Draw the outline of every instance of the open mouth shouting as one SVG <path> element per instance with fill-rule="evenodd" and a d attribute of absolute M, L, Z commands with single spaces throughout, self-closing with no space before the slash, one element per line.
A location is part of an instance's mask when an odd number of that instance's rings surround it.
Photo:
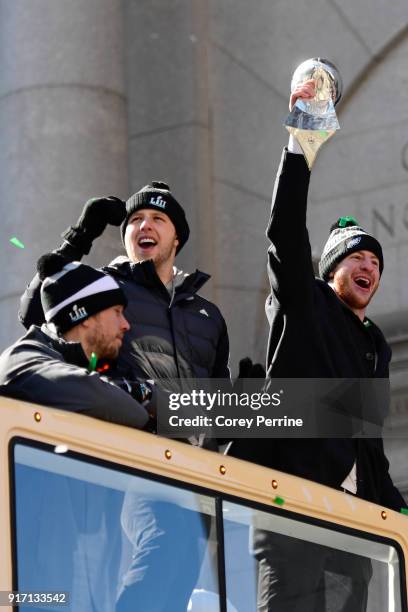
<path fill-rule="evenodd" d="M 144 253 L 150 253 L 157 244 L 157 242 L 154 238 L 142 235 L 138 239 L 137 243 L 140 250 Z"/>
<path fill-rule="evenodd" d="M 354 277 L 353 281 L 358 287 L 358 288 L 366 293 L 368 293 L 371 291 L 373 283 L 369 277 L 363 275 L 359 275 L 359 276 Z"/>

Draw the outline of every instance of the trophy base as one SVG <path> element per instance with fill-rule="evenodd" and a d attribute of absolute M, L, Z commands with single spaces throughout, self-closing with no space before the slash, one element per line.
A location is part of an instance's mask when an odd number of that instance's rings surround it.
<path fill-rule="evenodd" d="M 335 134 L 336 130 L 311 130 L 301 129 L 286 125 L 285 127 L 288 131 L 298 142 L 301 147 L 309 169 L 311 170 L 319 150 L 323 144 Z"/>

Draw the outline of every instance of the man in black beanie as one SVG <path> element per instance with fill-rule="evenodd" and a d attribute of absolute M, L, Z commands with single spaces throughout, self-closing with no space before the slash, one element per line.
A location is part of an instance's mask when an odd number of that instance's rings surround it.
<path fill-rule="evenodd" d="M 378 287 L 384 264 L 381 245 L 350 217 L 342 217 L 332 226 L 329 238 L 324 248 L 319 267 L 322 279 L 315 279 L 306 222 L 307 200 L 310 172 L 297 142 L 290 136 L 289 149 L 284 150 L 275 185 L 270 219 L 267 232 L 271 245 L 268 251 L 268 268 L 271 290 L 266 306 L 270 329 L 267 357 L 267 376 L 271 383 L 274 378 L 365 380 L 370 379 L 388 379 L 391 351 L 381 331 L 366 315 L 366 310 Z M 320 438 L 310 439 L 236 440 L 230 454 L 341 490 L 399 512 L 407 504 L 391 481 L 381 438 Z M 371 569 L 365 559 L 358 563 L 355 556 L 338 556 L 330 561 L 329 549 L 291 538 L 284 537 L 256 529 L 252 543 L 259 570 L 258 612 L 312 612 L 328 609 L 320 598 L 324 592 L 322 582 L 323 570 L 332 562 L 338 572 L 341 564 L 352 585 L 343 610 L 361 612 L 366 609 L 368 583 Z M 314 96 L 314 82 L 308 81 L 291 95 L 291 107 L 298 97 L 310 98 Z M 388 405 L 382 407 L 386 414 Z"/>
<path fill-rule="evenodd" d="M 154 381 L 158 387 L 179 391 L 180 378 L 185 391 L 196 378 L 229 379 L 229 342 L 225 321 L 216 305 L 197 294 L 210 277 L 198 270 L 188 275 L 175 267 L 175 258 L 189 238 L 189 228 L 184 211 L 165 183 L 154 181 L 131 196 L 126 203 L 114 197 L 94 199 L 87 203 L 76 225 L 69 228 L 63 235 L 64 241 L 58 251 L 71 259 L 79 260 L 90 251 L 93 240 L 102 234 L 107 224 L 121 226 L 121 235 L 128 257 L 120 256 L 102 270 L 114 278 L 124 292 L 128 302 L 126 316 L 132 326 L 125 336 L 118 360 L 118 366 L 126 372 L 131 371 L 134 378 Z M 208 520 L 196 521 L 188 510 L 174 507 L 176 532 L 167 529 L 172 517 L 171 509 L 153 501 L 148 506 L 151 528 L 144 531 L 144 520 L 133 521 L 135 515 L 142 516 L 147 508 L 142 496 L 135 494 L 129 498 L 124 511 L 123 525 L 130 525 L 125 531 L 134 548 L 133 562 L 123 577 L 117 608 L 118 612 L 131 612 L 138 606 L 145 611 L 185 610 L 199 575 L 203 554 L 203 544 L 208 534 Z M 40 279 L 36 276 L 22 297 L 20 319 L 25 326 L 45 320 L 40 298 Z M 171 559 L 174 553 L 174 534 L 178 537 L 179 562 L 168 564 L 160 579 L 161 589 L 150 588 L 157 581 L 157 568 L 162 559 Z M 194 444 L 203 445 L 203 436 L 196 435 L 188 440 Z M 204 442 L 208 448 L 217 449 L 214 440 Z"/>
<path fill-rule="evenodd" d="M 69 262 L 60 255 L 51 253 L 42 257 L 38 263 L 39 277 L 42 281 L 41 300 L 46 322 L 41 328 L 33 325 L 26 334 L 0 356 L 0 393 L 10 397 L 76 412 L 131 427 L 143 428 L 149 423 L 149 414 L 144 403 L 152 394 L 144 383 L 130 382 L 122 378 L 114 379 L 113 363 L 117 357 L 129 325 L 124 315 L 124 309 L 127 303 L 124 293 L 112 277 L 79 262 Z M 104 361 L 106 376 L 98 374 L 97 368 Z"/>
<path fill-rule="evenodd" d="M 198 270 L 188 275 L 175 267 L 175 258 L 188 240 L 189 228 L 184 211 L 165 183 L 154 181 L 131 196 L 126 203 L 114 197 L 93 199 L 86 204 L 78 222 L 63 233 L 64 242 L 57 251 L 69 259 L 79 260 L 90 251 L 94 239 L 101 235 L 108 224 L 121 225 L 121 237 L 126 249 L 127 257 L 121 256 L 102 269 L 117 280 L 128 300 L 127 316 L 132 328 L 125 337 L 118 364 L 134 371 L 135 376 L 166 382 L 167 388 L 180 378 L 228 378 L 229 341 L 225 322 L 218 308 L 197 293 L 210 276 Z M 37 275 L 30 284 L 22 298 L 19 318 L 25 326 L 43 323 L 44 317 L 39 294 L 40 282 Z"/>

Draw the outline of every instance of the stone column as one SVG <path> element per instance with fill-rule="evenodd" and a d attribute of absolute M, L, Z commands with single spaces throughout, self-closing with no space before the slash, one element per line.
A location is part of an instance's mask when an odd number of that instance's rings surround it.
<path fill-rule="evenodd" d="M 208 0 L 158 0 L 149 3 L 132 0 L 125 0 L 127 82 L 129 93 L 129 160 L 131 192 L 135 191 L 152 180 L 162 180 L 168 183 L 175 196 L 185 208 L 191 231 L 190 238 L 176 261 L 177 266 L 191 273 L 197 267 L 213 275 L 212 282 L 205 286 L 203 293 L 214 300 L 214 276 L 218 273 L 215 252 L 214 207 L 212 190 L 211 123 L 209 104 L 208 45 Z"/>
<path fill-rule="evenodd" d="M 120 0 L 70 0 L 66 2 L 51 0 L 0 0 L 0 48 L 1 68 L 0 99 L 0 206 L 2 221 L 0 228 L 2 276 L 0 287 L 0 349 L 4 347 L 24 331 L 17 319 L 19 296 L 32 276 L 38 256 L 59 245 L 59 233 L 76 220 L 85 201 L 92 196 L 113 194 L 124 198 L 128 194 L 126 105 L 122 61 L 122 5 Z M 104 263 L 119 249 L 118 232 L 113 231 L 99 241 L 91 256 L 92 263 Z M 11 245 L 9 241 L 15 235 L 25 246 L 24 250 Z"/>

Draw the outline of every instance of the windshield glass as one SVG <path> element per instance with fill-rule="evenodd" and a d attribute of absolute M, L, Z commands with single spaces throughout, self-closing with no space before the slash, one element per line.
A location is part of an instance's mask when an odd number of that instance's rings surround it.
<path fill-rule="evenodd" d="M 320 526 L 278 515 L 264 512 L 238 504 L 225 501 L 223 505 L 225 557 L 227 594 L 232 603 L 241 602 L 240 609 L 250 612 L 277 610 L 281 612 L 401 612 L 401 591 L 399 558 L 395 547 L 377 541 L 343 533 Z"/>
<path fill-rule="evenodd" d="M 68 610 L 80 612 L 124 612 L 138 610 L 190 610 L 195 602 L 210 597 L 215 605 L 212 609 L 219 611 L 217 559 L 215 541 L 215 499 L 182 488 L 95 464 L 83 459 L 67 457 L 65 447 L 57 447 L 52 451 L 16 444 L 14 448 L 14 470 L 17 577 L 19 591 L 67 593 Z M 62 610 L 60 603 L 55 600 L 46 605 L 47 610 Z"/>

